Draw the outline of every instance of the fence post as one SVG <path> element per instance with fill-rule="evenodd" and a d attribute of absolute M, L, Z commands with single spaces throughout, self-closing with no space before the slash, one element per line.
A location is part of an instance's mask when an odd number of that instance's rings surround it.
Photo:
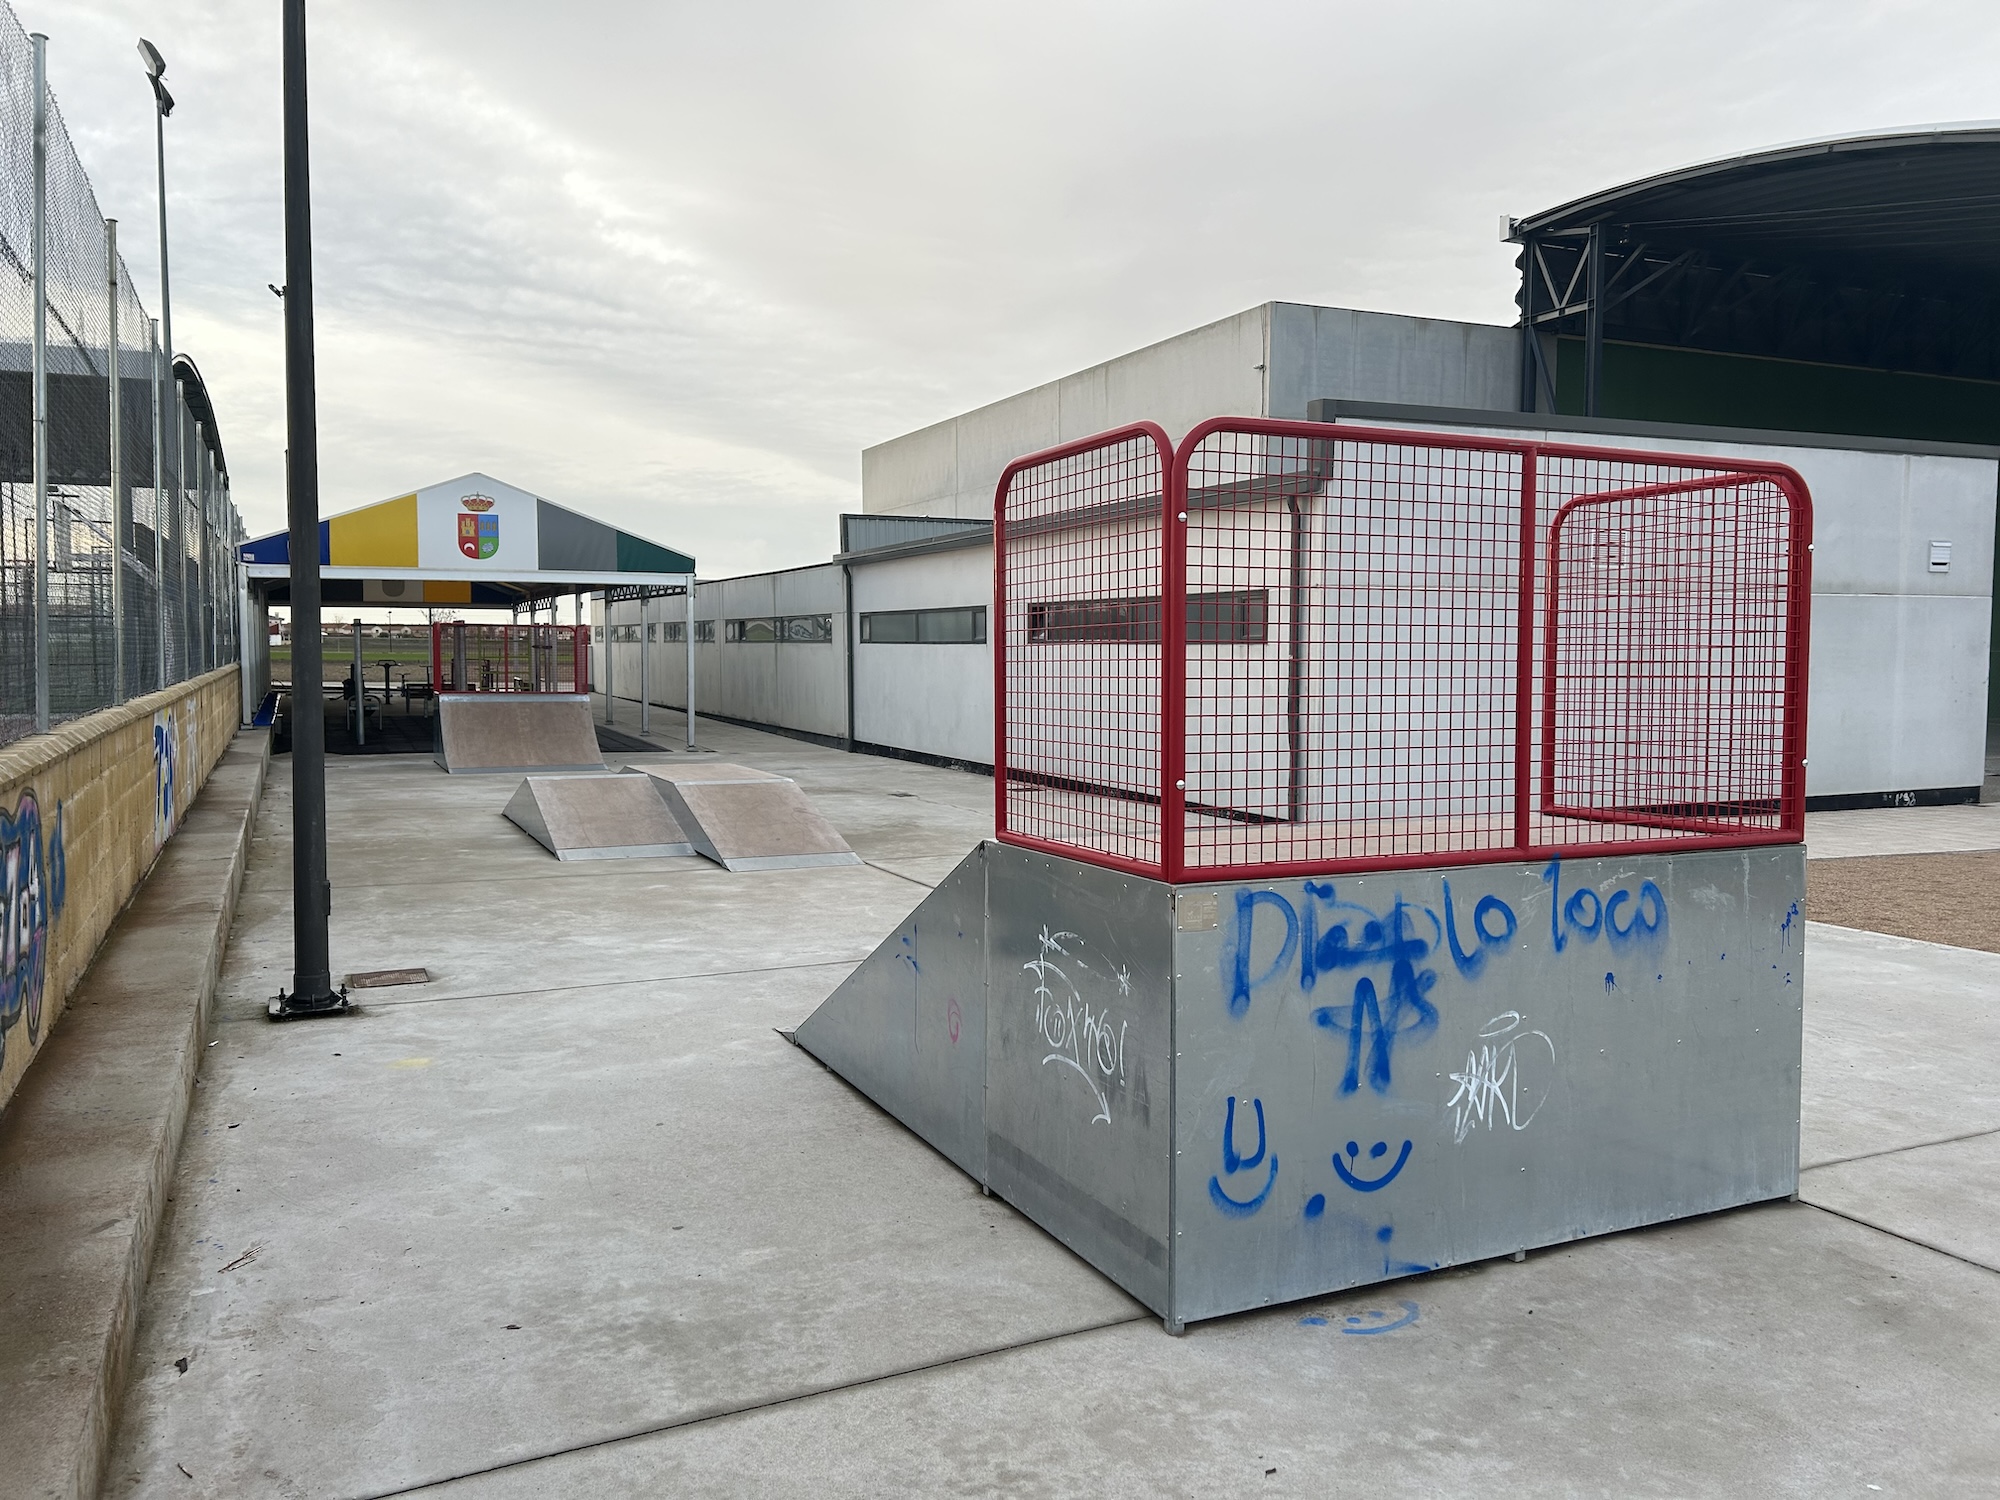
<path fill-rule="evenodd" d="M 152 392 L 153 422 L 152 445 L 154 465 L 152 518 L 153 522 L 155 579 L 157 598 L 158 654 L 158 679 L 155 688 L 162 691 L 168 684 L 168 623 L 165 578 L 165 546 L 163 388 L 159 319 L 150 319 L 150 343 L 152 358 Z"/>
<path fill-rule="evenodd" d="M 111 572 L 114 652 L 113 701 L 117 705 L 127 699 L 126 662 L 126 607 L 124 577 L 125 542 L 129 525 L 129 497 L 123 482 L 122 461 L 119 324 L 120 292 L 117 219 L 106 219 L 105 226 L 108 302 L 107 342 L 109 375 L 108 398 L 108 439 L 111 493 L 112 567 Z"/>
<path fill-rule="evenodd" d="M 46 34 L 32 33 L 32 154 L 33 158 L 32 255 L 34 309 L 32 338 L 33 474 L 36 536 L 34 591 L 35 714 L 37 732 L 46 732 L 50 726 L 49 593 L 49 515 L 47 434 L 48 412 L 46 330 L 47 292 L 46 254 L 47 140 Z"/>
<path fill-rule="evenodd" d="M 1162 500 L 1161 635 L 1161 711 L 1159 717 L 1161 792 L 1160 859 L 1162 878 L 1173 883 L 1184 875 L 1187 628 L 1186 619 L 1186 560 L 1188 525 L 1186 469 L 1199 444 L 1186 444 L 1180 453 L 1156 448 L 1160 455 Z"/>
<path fill-rule="evenodd" d="M 1537 519 L 1538 449 L 1530 447 L 1522 456 L 1517 623 L 1514 771 L 1514 845 L 1522 858 L 1527 858 L 1532 841 L 1531 816 L 1531 739 L 1533 728 L 1534 623 L 1536 618 L 1535 572 L 1538 553 Z"/>

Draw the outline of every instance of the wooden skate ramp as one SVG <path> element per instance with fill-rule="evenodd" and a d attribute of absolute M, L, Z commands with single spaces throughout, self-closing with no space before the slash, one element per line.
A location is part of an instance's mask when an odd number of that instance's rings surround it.
<path fill-rule="evenodd" d="M 567 770 L 607 770 L 595 736 L 587 694 L 445 693 L 439 695 L 436 759 L 451 774 L 488 774 Z"/>
<path fill-rule="evenodd" d="M 524 780 L 503 814 L 563 861 L 693 855 L 695 850 L 649 777 L 631 774 L 531 777 Z"/>
<path fill-rule="evenodd" d="M 862 862 L 832 825 L 816 811 L 795 782 L 787 778 L 729 763 L 712 763 L 693 767 L 639 767 L 659 788 L 666 805 L 697 851 L 734 872 L 858 864 Z"/>

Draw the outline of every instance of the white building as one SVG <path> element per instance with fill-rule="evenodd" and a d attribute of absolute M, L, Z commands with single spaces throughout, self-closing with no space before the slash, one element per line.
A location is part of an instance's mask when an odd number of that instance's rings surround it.
<path fill-rule="evenodd" d="M 991 508 L 999 473 L 1015 457 L 1136 420 L 1155 420 L 1176 440 L 1201 419 L 1221 415 L 1308 419 L 1775 460 L 1796 467 L 1812 489 L 1816 510 L 1807 794 L 1816 806 L 1972 798 L 1984 779 L 1999 447 L 1518 412 L 1523 337 L 1518 329 L 1273 302 L 865 450 L 862 516 L 844 518 L 844 549 L 826 564 L 699 585 L 696 597 L 696 712 L 872 750 L 990 766 L 992 670 L 986 615 L 992 593 Z M 654 702 L 679 707 L 686 699 L 680 599 L 649 605 L 648 691 Z M 612 605 L 610 657 L 600 645 L 595 681 L 625 699 L 639 694 L 638 604 Z"/>

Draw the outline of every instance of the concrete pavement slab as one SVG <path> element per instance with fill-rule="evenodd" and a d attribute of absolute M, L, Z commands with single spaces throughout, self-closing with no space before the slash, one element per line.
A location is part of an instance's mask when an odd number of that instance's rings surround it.
<path fill-rule="evenodd" d="M 1801 1205 L 1770 1205 L 1399 1282 L 1321 1301 L 1199 1325 L 1173 1340 L 1152 1323 L 1113 1328 L 424 1490 L 439 1500 L 493 1500 L 554 1494 L 1155 1496 L 1160 1495 L 1991 1495 L 2000 1447 L 2000 1278 Z"/>
<path fill-rule="evenodd" d="M 1810 859 L 1970 851 L 2000 848 L 2000 802 L 1933 807 L 1920 807 L 1809 813 L 1806 820 L 1806 839 Z"/>
<path fill-rule="evenodd" d="M 530 1453 L 1140 1315 L 1125 1296 L 774 1033 L 803 1019 L 844 970 L 828 969 L 375 1008 L 358 1017 L 277 1028 L 252 1020 L 223 1027 L 190 1128 L 107 1494 L 152 1494 L 190 1470 L 195 1494 L 357 1495 L 463 1471 L 499 1455 Z"/>
<path fill-rule="evenodd" d="M 1957 1141 L 1907 1149 L 1819 1168 L 1801 1174 L 1800 1199 L 2000 1272 L 2000 1130 Z"/>
<path fill-rule="evenodd" d="M 1808 1168 L 1844 1159 L 1954 1138 L 2000 1125 L 2000 955 L 1809 923 L 1802 1093 L 1801 1166 Z"/>

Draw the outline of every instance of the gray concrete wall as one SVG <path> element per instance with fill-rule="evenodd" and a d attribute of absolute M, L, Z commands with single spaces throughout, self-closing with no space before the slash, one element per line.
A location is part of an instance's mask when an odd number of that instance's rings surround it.
<path fill-rule="evenodd" d="M 1268 303 L 862 451 L 864 512 L 898 512 L 990 518 L 996 482 L 1008 462 L 1019 456 L 1134 421 L 1155 420 L 1176 440 L 1198 421 L 1217 415 L 1261 415 L 1264 410 L 1264 372 L 1271 307 Z"/>
<path fill-rule="evenodd" d="M 1299 304 L 1270 304 L 1269 379 L 1265 416 L 1305 421 L 1309 400 L 1328 398 L 1509 410 L 1517 407 L 1520 333 L 1514 328 Z"/>
<path fill-rule="evenodd" d="M 1130 422 L 1154 420 L 1177 442 L 1195 424 L 1212 416 L 1259 415 L 1304 420 L 1310 399 L 1335 398 L 1512 410 L 1517 400 L 1519 335 L 1510 328 L 1274 301 L 863 451 L 863 510 L 870 513 L 910 513 L 989 518 L 998 475 L 1016 457 Z"/>

